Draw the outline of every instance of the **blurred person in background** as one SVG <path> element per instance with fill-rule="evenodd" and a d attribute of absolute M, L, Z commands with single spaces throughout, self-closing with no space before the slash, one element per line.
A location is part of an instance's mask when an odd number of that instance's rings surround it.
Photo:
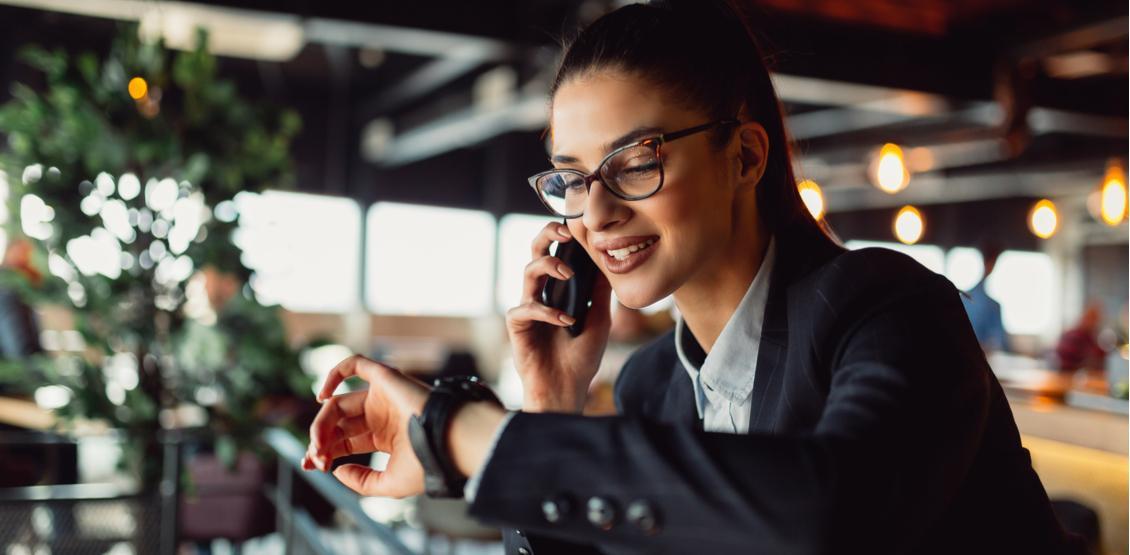
<path fill-rule="evenodd" d="M 507 553 L 521 555 L 605 553 L 917 553 L 1074 553 L 1078 547 L 1058 522 L 1021 441 L 1005 395 L 989 368 L 953 283 L 900 253 L 884 249 L 846 250 L 833 241 L 800 201 L 779 101 L 746 16 L 736 2 L 678 0 L 627 5 L 597 19 L 569 44 L 550 91 L 550 147 L 552 168 L 529 179 L 544 204 L 567 223 L 549 223 L 533 240 L 520 305 L 507 312 L 507 329 L 525 394 L 521 412 L 506 412 L 480 382 L 460 381 L 428 386 L 387 365 L 359 356 L 348 357 L 328 374 L 303 467 L 328 471 L 361 495 L 464 497 L 472 517 L 503 528 Z M 616 416 L 581 415 L 610 336 L 612 291 L 620 303 L 638 310 L 672 294 L 680 315 L 674 329 L 635 351 L 615 381 Z M 575 338 L 562 329 L 574 323 L 567 314 L 538 302 L 546 277 L 569 280 L 575 272 L 549 253 L 550 244 L 577 241 L 600 268 L 584 330 Z M 332 463 L 345 455 L 377 451 L 391 454 L 385 469 Z M 356 376 L 370 383 L 368 390 L 334 394 L 344 379 Z"/>
<path fill-rule="evenodd" d="M 32 263 L 33 244 L 27 238 L 19 237 L 12 239 L 7 246 L 0 269 L 0 359 L 19 360 L 42 351 L 39 339 L 39 326 L 35 312 L 23 299 L 20 293 L 22 287 L 40 287 L 43 277 Z"/>
<path fill-rule="evenodd" d="M 1080 370 L 1103 371 L 1105 364 L 1106 350 L 1100 345 L 1098 338 L 1102 321 L 1102 309 L 1098 303 L 1092 302 L 1087 305 L 1075 326 L 1065 331 L 1060 337 L 1055 350 L 1055 354 L 1059 370 L 1063 372 L 1072 372 Z"/>
<path fill-rule="evenodd" d="M 1010 351 L 1009 339 L 1003 325 L 1002 310 L 1000 303 L 988 295 L 986 286 L 1002 250 L 995 242 L 983 241 L 979 248 L 984 266 L 983 277 L 974 287 L 967 292 L 968 296 L 962 298 L 976 337 L 986 353 Z"/>

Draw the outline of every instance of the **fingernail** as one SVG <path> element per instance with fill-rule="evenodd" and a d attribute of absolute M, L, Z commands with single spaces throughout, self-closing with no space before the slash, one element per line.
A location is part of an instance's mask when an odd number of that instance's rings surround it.
<path fill-rule="evenodd" d="M 568 325 L 573 325 L 576 321 L 576 319 L 566 314 L 562 313 L 558 317 L 560 321 Z"/>
<path fill-rule="evenodd" d="M 563 264 L 559 264 L 556 268 L 559 274 L 563 276 L 566 279 L 573 277 L 574 273 L 569 267 Z"/>
<path fill-rule="evenodd" d="M 571 234 L 567 226 L 562 226 L 558 228 L 558 233 L 563 237 L 571 237 Z"/>

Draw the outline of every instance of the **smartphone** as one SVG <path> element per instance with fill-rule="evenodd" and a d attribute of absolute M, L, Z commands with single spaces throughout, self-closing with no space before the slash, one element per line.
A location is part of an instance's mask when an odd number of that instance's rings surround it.
<path fill-rule="evenodd" d="M 574 271 L 574 276 L 567 280 L 559 280 L 548 276 L 542 289 L 541 300 L 543 304 L 561 310 L 576 320 L 574 324 L 567 327 L 569 334 L 574 337 L 580 335 L 583 330 L 587 314 L 591 304 L 595 280 L 599 271 L 595 263 L 580 244 L 575 239 L 564 243 L 558 243 L 554 255 Z"/>

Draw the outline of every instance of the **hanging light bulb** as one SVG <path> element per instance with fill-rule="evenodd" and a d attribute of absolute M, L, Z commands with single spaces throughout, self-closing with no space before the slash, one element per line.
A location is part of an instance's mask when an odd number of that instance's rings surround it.
<path fill-rule="evenodd" d="M 894 225 L 894 230 L 896 238 L 901 242 L 909 245 L 914 244 L 920 240 L 924 232 L 924 220 L 919 210 L 912 206 L 908 205 L 900 209 L 895 218 Z"/>
<path fill-rule="evenodd" d="M 887 143 L 881 148 L 877 157 L 873 161 L 870 173 L 874 184 L 881 190 L 890 194 L 898 193 L 908 186 L 910 178 L 910 174 L 907 168 L 903 151 L 899 146 L 892 143 Z"/>
<path fill-rule="evenodd" d="M 819 220 L 823 218 L 825 211 L 825 201 L 820 187 L 815 181 L 805 179 L 798 184 L 798 191 L 803 202 L 814 219 Z"/>
<path fill-rule="evenodd" d="M 1058 229 L 1059 217 L 1057 209 L 1054 203 L 1050 200 L 1046 199 L 1042 199 L 1034 204 L 1029 214 L 1029 227 L 1033 234 L 1042 239 L 1047 239 L 1054 235 Z"/>
<path fill-rule="evenodd" d="M 1114 160 L 1109 163 L 1100 193 L 1100 212 L 1102 221 L 1108 225 L 1115 226 L 1120 224 L 1127 215 L 1127 189 L 1125 172 L 1120 161 Z"/>

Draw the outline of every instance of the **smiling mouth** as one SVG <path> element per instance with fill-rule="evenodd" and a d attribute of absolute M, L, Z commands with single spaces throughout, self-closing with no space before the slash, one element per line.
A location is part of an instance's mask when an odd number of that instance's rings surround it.
<path fill-rule="evenodd" d="M 608 249 L 603 251 L 603 265 L 611 274 L 622 274 L 630 272 L 647 261 L 656 249 L 655 245 L 658 241 L 658 237 L 652 237 L 631 245 L 616 249 Z"/>
<path fill-rule="evenodd" d="M 626 261 L 634 253 L 646 249 L 656 242 L 656 238 L 650 238 L 643 242 L 618 249 L 609 250 L 605 251 L 607 255 L 619 261 Z"/>

